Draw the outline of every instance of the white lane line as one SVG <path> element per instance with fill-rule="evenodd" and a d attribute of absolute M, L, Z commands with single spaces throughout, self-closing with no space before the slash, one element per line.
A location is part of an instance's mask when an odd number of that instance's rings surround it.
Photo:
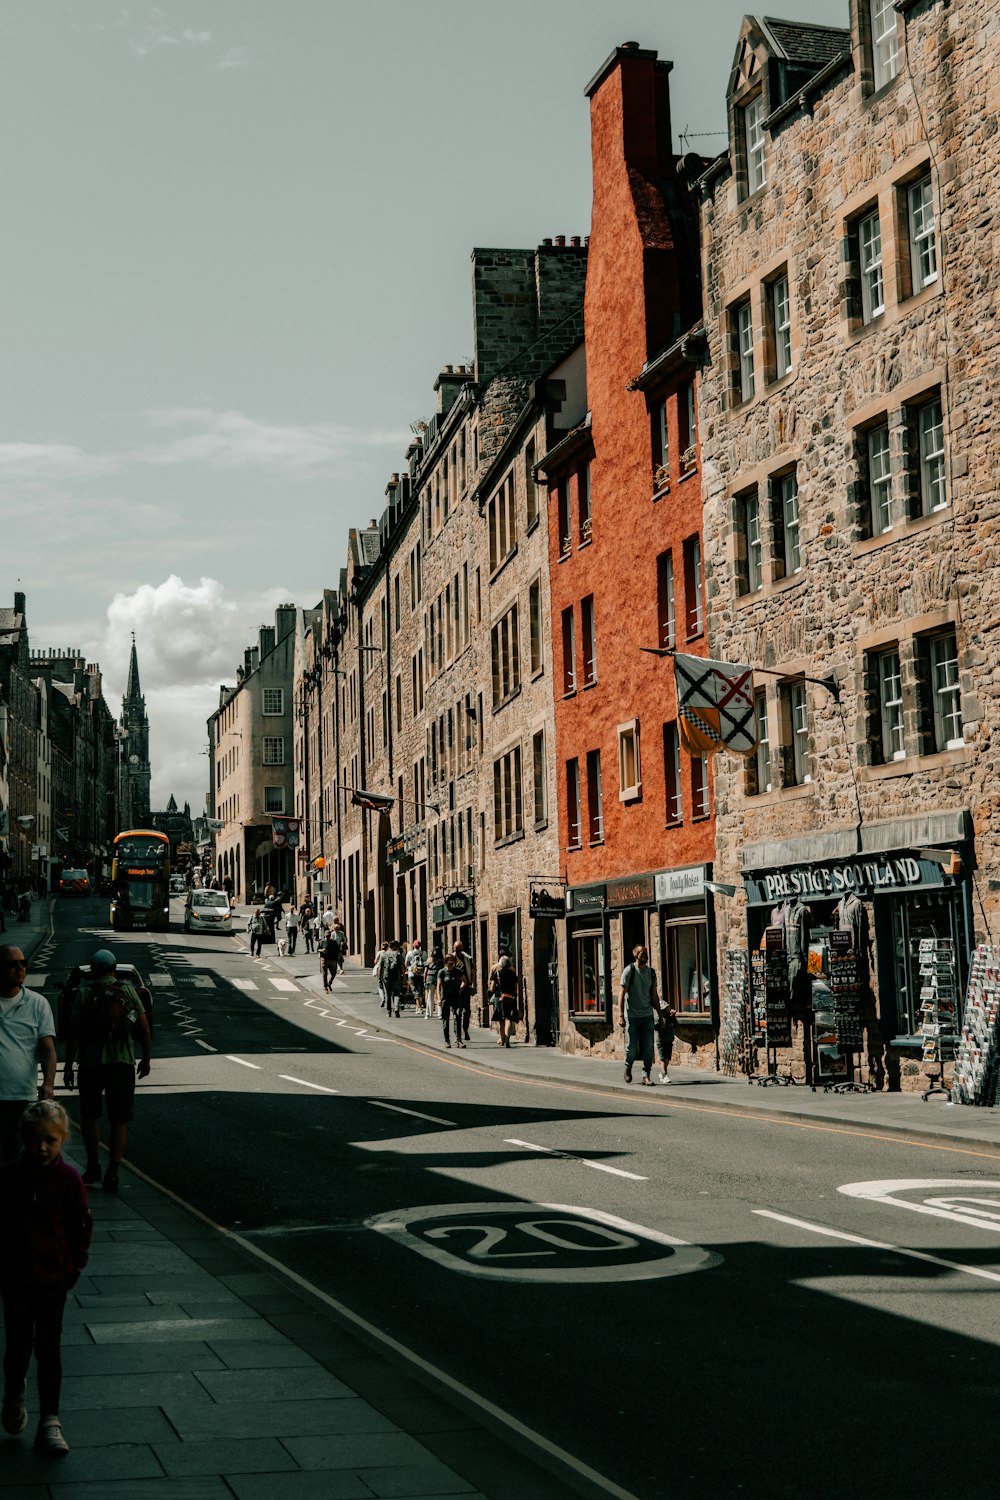
<path fill-rule="evenodd" d="M 234 1055 L 225 1054 L 226 1058 L 245 1067 L 257 1070 L 261 1070 L 260 1065 L 252 1063 Z"/>
<path fill-rule="evenodd" d="M 515 1139 L 506 1139 L 504 1143 L 530 1150 L 541 1152 L 545 1154 L 576 1162 L 589 1168 L 636 1181 L 648 1181 L 647 1177 L 584 1158 L 579 1157 L 565 1152 L 533 1143 Z"/>
<path fill-rule="evenodd" d="M 290 980 L 285 978 L 269 976 L 269 981 L 276 990 L 283 992 L 298 992 L 298 987 Z"/>
<path fill-rule="evenodd" d="M 368 1100 L 370 1105 L 438 1124 L 457 1128 L 455 1122 L 382 1101 Z"/>
<path fill-rule="evenodd" d="M 764 1209 L 752 1210 L 755 1215 L 767 1218 L 826 1237 L 833 1238 L 865 1247 L 893 1253 L 901 1256 L 994 1282 L 1000 1282 L 1000 1273 L 977 1267 L 947 1260 L 928 1253 L 866 1238 Z"/>
<path fill-rule="evenodd" d="M 200 1038 L 195 1038 L 196 1044 L 201 1046 L 206 1050 L 214 1053 L 218 1050 Z"/>
<path fill-rule="evenodd" d="M 309 1088 L 329 1094 L 338 1094 L 337 1090 L 310 1082 L 290 1075 L 278 1075 L 281 1079 Z"/>
<path fill-rule="evenodd" d="M 191 977 L 190 982 L 195 987 L 206 989 L 215 989 L 215 982 L 209 975 L 196 975 Z"/>
<path fill-rule="evenodd" d="M 230 981 L 235 988 L 246 991 L 256 991 L 258 987 L 255 981 L 247 979 L 239 978 L 235 978 Z"/>

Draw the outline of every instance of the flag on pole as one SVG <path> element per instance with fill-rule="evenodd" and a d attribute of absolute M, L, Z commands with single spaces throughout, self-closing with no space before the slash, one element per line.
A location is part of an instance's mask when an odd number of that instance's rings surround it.
<path fill-rule="evenodd" d="M 293 849 L 297 848 L 300 842 L 301 820 L 297 818 L 280 817 L 276 816 L 272 818 L 272 835 L 274 847 L 278 849 L 288 848 Z"/>
<path fill-rule="evenodd" d="M 714 753 L 723 748 L 734 754 L 745 756 L 753 753 L 757 746 L 757 729 L 753 698 L 753 669 L 748 666 L 674 654 L 674 666 L 681 742 L 690 754 Z"/>

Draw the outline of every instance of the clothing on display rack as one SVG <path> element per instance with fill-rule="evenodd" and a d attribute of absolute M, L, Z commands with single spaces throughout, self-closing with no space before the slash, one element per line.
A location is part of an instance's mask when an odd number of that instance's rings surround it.
<path fill-rule="evenodd" d="M 855 893 L 851 892 L 842 897 L 837 906 L 835 912 L 838 931 L 851 932 L 854 954 L 858 967 L 858 980 L 862 994 L 870 988 L 871 932 L 867 906 Z"/>

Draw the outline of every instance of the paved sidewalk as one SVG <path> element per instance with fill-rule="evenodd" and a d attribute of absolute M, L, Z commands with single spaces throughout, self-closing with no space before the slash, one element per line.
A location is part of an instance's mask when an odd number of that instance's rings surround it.
<path fill-rule="evenodd" d="M 803 1086 L 761 1086 L 721 1074 L 670 1064 L 670 1087 L 656 1086 L 658 1100 L 680 1110 L 693 1107 L 859 1128 L 868 1132 L 901 1134 L 944 1145 L 950 1143 L 984 1147 L 988 1155 L 1000 1154 L 1000 1108 L 976 1108 L 952 1104 L 939 1095 L 925 1102 L 918 1093 L 826 1093 Z M 622 1064 L 618 1060 L 563 1053 L 560 1049 L 515 1043 L 509 1050 L 496 1046 L 496 1033 L 473 1026 L 469 1048 L 461 1056 L 464 1061 L 521 1077 L 554 1080 L 567 1085 L 596 1087 L 609 1092 L 644 1097 L 653 1091 L 624 1083 Z M 408 1009 L 400 1021 L 389 1020 L 382 1009 L 369 971 L 351 960 L 335 982 L 332 1000 L 344 1012 L 358 1018 L 368 1028 L 403 1036 L 437 1050 L 445 1050 L 441 1022 L 427 1021 Z M 278 967 L 300 964 L 301 957 L 279 959 L 273 949 L 264 951 Z M 299 966 L 299 979 L 321 991 L 319 976 L 303 975 Z M 638 1081 L 642 1071 L 637 1066 L 633 1074 Z"/>
<path fill-rule="evenodd" d="M 42 946 L 50 931 L 52 911 L 57 898 L 51 894 L 32 900 L 29 920 L 25 922 L 19 921 L 14 914 L 5 914 L 6 931 L 0 935 L 0 944 L 19 944 L 29 962 L 38 948 Z"/>
<path fill-rule="evenodd" d="M 32 1370 L 28 1384 L 29 1426 L 23 1438 L 0 1438 L 0 1497 L 7 1500 L 232 1500 L 293 1500 L 350 1500 L 377 1496 L 429 1500 L 451 1495 L 470 1500 L 565 1500 L 577 1493 L 521 1456 L 474 1418 L 434 1395 L 430 1384 L 365 1342 L 318 1300 L 126 1168 L 119 1197 L 92 1192 L 95 1232 L 88 1270 L 71 1294 L 65 1319 L 62 1418 L 71 1453 L 63 1459 L 37 1455 L 32 1446 L 37 1406 Z"/>

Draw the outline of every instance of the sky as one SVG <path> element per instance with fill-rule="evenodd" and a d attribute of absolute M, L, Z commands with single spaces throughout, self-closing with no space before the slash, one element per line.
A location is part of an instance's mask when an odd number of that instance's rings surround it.
<path fill-rule="evenodd" d="M 174 0 L 156 7 L 103 0 L 8 0 L 0 6 L 0 123 L 6 143 L 0 173 L 5 229 L 0 254 L 0 605 L 25 592 L 32 648 L 76 647 L 103 667 L 106 696 L 117 710 L 134 629 L 150 719 L 154 808 L 173 795 L 201 811 L 208 782 L 205 722 L 255 634 L 281 601 L 313 606 L 345 565 L 347 530 L 380 515 L 389 474 L 401 467 L 411 422 L 432 414 L 438 369 L 471 358 L 470 254 L 475 245 L 533 246 L 547 236 L 589 233 L 591 196 L 587 83 L 614 46 L 630 38 L 672 60 L 672 119 L 683 148 L 711 155 L 724 148 L 724 93 L 745 5 L 724 0 L 503 0 Z M 847 26 L 849 0 L 791 0 L 774 7 L 789 18 Z"/>

